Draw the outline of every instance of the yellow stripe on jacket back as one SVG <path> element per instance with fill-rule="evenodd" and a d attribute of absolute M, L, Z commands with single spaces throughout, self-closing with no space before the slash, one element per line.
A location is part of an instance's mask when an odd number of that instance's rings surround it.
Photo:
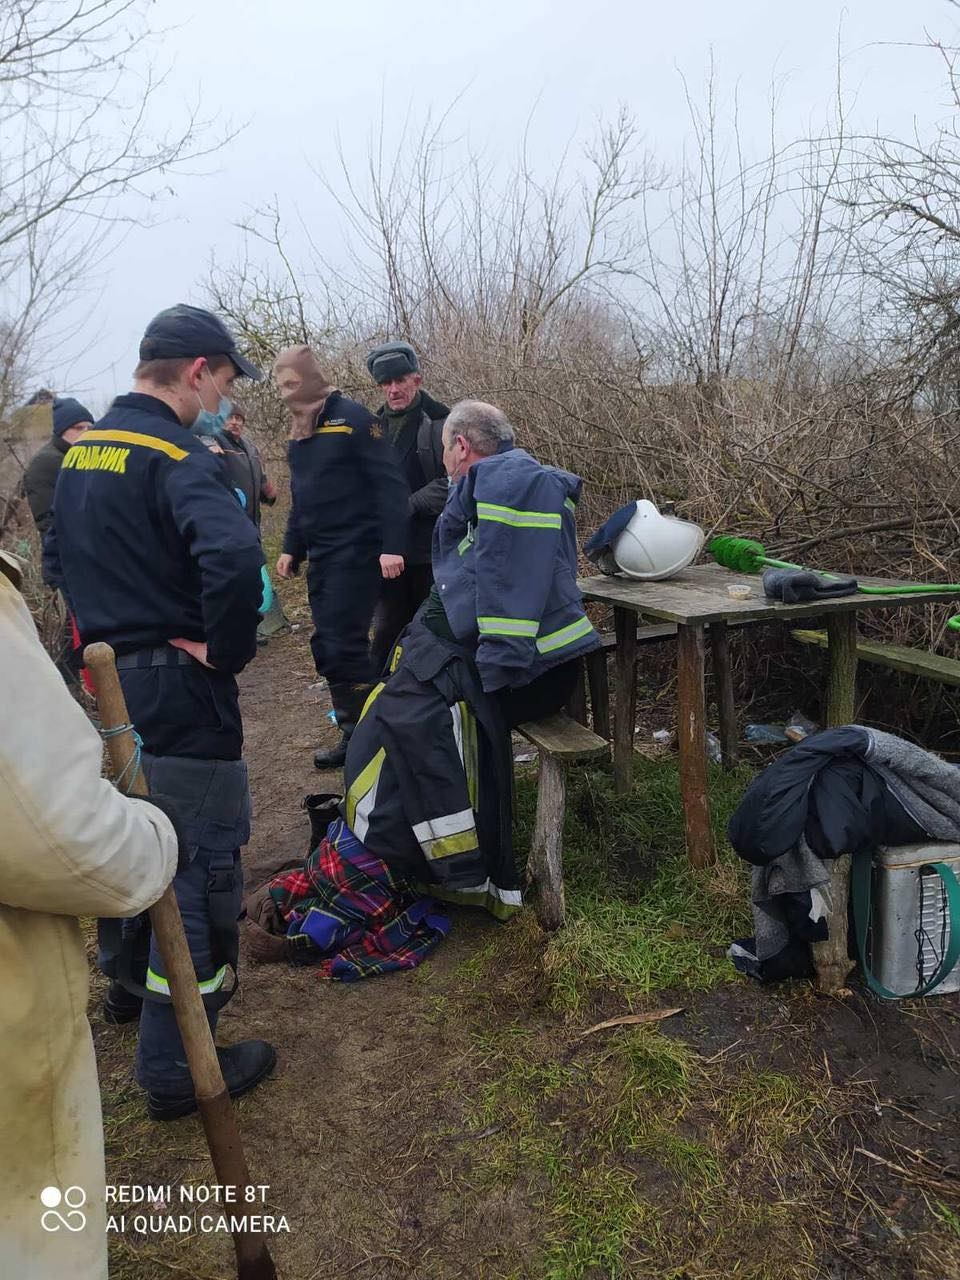
<path fill-rule="evenodd" d="M 105 430 L 91 429 L 83 433 L 78 442 L 84 444 L 93 441 L 98 441 L 142 446 L 162 452 L 177 462 L 188 456 L 188 451 L 160 438 L 141 433 L 121 430 Z"/>

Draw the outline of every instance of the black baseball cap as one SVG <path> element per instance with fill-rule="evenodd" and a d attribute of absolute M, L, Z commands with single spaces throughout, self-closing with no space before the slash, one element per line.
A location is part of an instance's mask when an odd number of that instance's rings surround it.
<path fill-rule="evenodd" d="M 234 338 L 219 318 L 211 312 L 185 304 L 178 304 L 157 314 L 147 326 L 139 348 L 139 360 L 191 358 L 220 355 L 228 357 L 240 373 L 254 381 L 262 380 L 263 372 L 239 353 Z"/>

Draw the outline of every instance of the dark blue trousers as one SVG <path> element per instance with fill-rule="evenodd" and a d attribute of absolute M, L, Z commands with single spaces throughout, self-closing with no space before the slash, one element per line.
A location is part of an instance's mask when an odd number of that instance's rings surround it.
<path fill-rule="evenodd" d="M 329 684 L 363 684 L 371 681 L 373 670 L 370 655 L 370 625 L 380 592 L 381 576 L 378 553 L 374 547 L 325 550 L 311 548 L 307 572 L 308 597 L 314 626 L 311 648 L 317 673 L 326 678 Z"/>
<path fill-rule="evenodd" d="M 169 798 L 176 806 L 190 857 L 189 865 L 173 881 L 189 948 L 212 1030 L 216 1030 L 217 1014 L 234 979 L 238 945 L 238 920 L 242 904 L 243 884 L 240 847 L 248 841 L 250 805 L 246 766 L 242 761 L 199 760 L 182 757 L 156 757 L 143 753 L 143 764 L 150 791 Z M 142 920 L 125 922 L 110 935 L 101 930 L 100 966 L 109 976 L 120 977 L 117 934 L 127 937 L 127 967 L 134 967 L 133 982 L 146 987 L 136 1058 L 136 1076 L 142 1086 L 154 1092 L 180 1093 L 191 1086 L 185 1053 L 168 993 L 165 969 L 155 939 L 145 946 L 147 931 Z"/>

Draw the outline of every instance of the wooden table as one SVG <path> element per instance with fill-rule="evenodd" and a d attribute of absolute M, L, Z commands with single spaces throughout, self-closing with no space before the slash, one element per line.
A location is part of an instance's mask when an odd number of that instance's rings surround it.
<path fill-rule="evenodd" d="M 854 722 L 856 713 L 857 617 L 858 612 L 901 608 L 938 601 L 958 603 L 956 591 L 878 596 L 859 594 L 788 606 L 764 598 L 760 575 L 740 575 L 714 564 L 701 564 L 667 581 L 647 582 L 600 575 L 579 581 L 585 599 L 612 605 L 617 643 L 614 655 L 615 669 L 614 767 L 617 792 L 625 793 L 632 784 L 636 697 L 637 615 L 676 624 L 678 657 L 678 739 L 682 796 L 688 857 L 695 867 L 706 867 L 715 857 L 711 828 L 706 769 L 705 636 L 708 629 L 718 693 L 721 749 L 726 764 L 734 758 L 737 733 L 729 651 L 729 626 L 772 622 L 795 623 L 798 618 L 825 616 L 830 644 L 825 717 L 828 727 Z M 821 988 L 837 990 L 849 972 L 845 928 L 831 928 L 831 942 L 816 945 L 827 950 L 815 956 Z M 837 859 L 831 875 L 831 921 L 845 921 L 849 865 L 847 856 Z M 749 585 L 753 594 L 743 601 L 728 596 L 727 587 L 733 584 Z M 860 578 L 865 585 L 902 586 L 907 584 L 886 579 Z"/>

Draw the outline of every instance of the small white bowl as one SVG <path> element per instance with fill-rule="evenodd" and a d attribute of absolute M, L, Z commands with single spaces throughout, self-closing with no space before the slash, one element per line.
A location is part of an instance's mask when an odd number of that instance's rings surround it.
<path fill-rule="evenodd" d="M 737 600 L 745 600 L 750 598 L 753 593 L 751 587 L 745 584 L 728 584 L 727 588 L 727 593 L 730 598 Z"/>

